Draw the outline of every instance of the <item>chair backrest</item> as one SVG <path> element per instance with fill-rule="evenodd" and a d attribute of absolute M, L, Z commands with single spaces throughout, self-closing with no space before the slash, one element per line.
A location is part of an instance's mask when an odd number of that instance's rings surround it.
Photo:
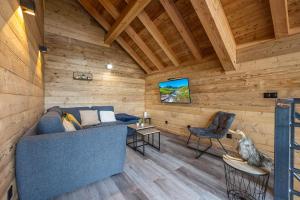
<path fill-rule="evenodd" d="M 209 129 L 214 132 L 218 134 L 226 134 L 231 126 L 235 118 L 235 114 L 233 113 L 229 113 L 220 111 L 218 112 L 217 112 L 212 122 L 209 126 Z"/>

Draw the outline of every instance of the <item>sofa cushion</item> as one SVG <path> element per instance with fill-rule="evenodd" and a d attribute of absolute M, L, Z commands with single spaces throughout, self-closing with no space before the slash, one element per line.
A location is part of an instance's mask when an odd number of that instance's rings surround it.
<path fill-rule="evenodd" d="M 141 118 L 131 115 L 129 115 L 125 113 L 119 113 L 117 114 L 116 115 L 116 119 L 121 121 L 126 122 L 134 120 L 136 120 L 136 121 L 140 119 Z"/>
<path fill-rule="evenodd" d="M 57 112 L 53 111 L 50 111 L 43 115 L 38 123 L 37 128 L 37 133 L 40 134 L 48 134 L 53 133 L 64 132 L 65 130 L 63 125 L 61 116 Z"/>
<path fill-rule="evenodd" d="M 82 126 L 92 125 L 96 125 L 100 123 L 98 115 L 98 111 L 96 110 L 80 110 L 81 122 Z"/>
<path fill-rule="evenodd" d="M 97 110 L 98 112 L 99 121 L 101 119 L 100 115 L 100 111 L 113 111 L 114 113 L 114 107 L 112 106 L 92 106 L 91 109 L 93 110 Z"/>
<path fill-rule="evenodd" d="M 64 117 L 70 122 L 71 122 L 76 129 L 76 130 L 80 130 L 82 128 L 81 125 L 73 115 L 69 113 L 64 113 Z"/>
<path fill-rule="evenodd" d="M 118 120 L 114 122 L 101 122 L 101 123 L 96 125 L 92 125 L 84 126 L 83 129 L 95 128 L 98 127 L 111 126 L 120 125 L 124 124 L 125 126 L 125 123 L 121 121 L 118 121 Z"/>
<path fill-rule="evenodd" d="M 76 129 L 72 123 L 72 122 L 69 121 L 65 118 L 63 118 L 63 125 L 65 129 L 66 132 L 72 132 L 76 131 Z"/>
<path fill-rule="evenodd" d="M 115 122 L 116 120 L 115 115 L 113 111 L 99 111 L 100 115 L 100 118 L 101 122 Z"/>
<path fill-rule="evenodd" d="M 61 115 L 62 117 L 63 113 L 60 107 L 59 106 L 55 106 L 50 108 L 49 109 L 48 107 L 47 112 L 54 111 L 58 113 L 59 113 L 60 117 Z"/>
<path fill-rule="evenodd" d="M 91 108 L 92 110 L 105 111 L 114 111 L 114 107 L 112 106 L 92 106 Z"/>
<path fill-rule="evenodd" d="M 62 112 L 65 113 L 69 113 L 73 115 L 77 120 L 80 124 L 81 123 L 81 119 L 80 115 L 79 110 L 92 110 L 88 107 L 71 107 L 67 108 L 61 108 Z"/>

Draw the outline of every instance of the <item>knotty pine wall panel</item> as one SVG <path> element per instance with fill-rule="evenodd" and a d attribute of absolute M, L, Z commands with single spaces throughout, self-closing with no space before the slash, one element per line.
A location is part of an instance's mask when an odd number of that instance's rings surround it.
<path fill-rule="evenodd" d="M 81 6 L 76 0 L 46 0 L 45 23 L 45 40 L 49 50 L 45 58 L 45 107 L 58 106 L 66 107 L 79 106 L 108 105 L 114 105 L 116 112 L 124 112 L 137 115 L 141 115 L 144 110 L 145 84 L 144 73 L 136 63 L 130 58 L 128 54 L 115 43 L 110 47 L 104 44 L 104 38 L 105 32 L 98 24 Z M 88 72 L 92 72 L 94 79 L 91 81 L 83 81 L 73 80 L 73 71 Z M 106 70 L 106 64 L 113 63 L 113 70 Z"/>
<path fill-rule="evenodd" d="M 198 65 L 170 70 L 164 73 L 160 73 L 151 75 L 146 78 L 146 110 L 151 114 L 153 123 L 158 126 L 168 131 L 181 135 L 188 136 L 187 125 L 205 127 L 213 115 L 219 110 L 233 112 L 237 115 L 233 125 L 231 129 L 239 129 L 245 131 L 255 142 L 257 147 L 264 152 L 273 157 L 274 147 L 274 119 L 275 99 L 263 99 L 263 93 L 269 91 L 278 91 L 279 98 L 296 97 L 300 97 L 300 53 L 292 54 L 247 62 L 240 64 L 239 69 L 235 72 L 224 72 L 219 62 L 215 59 L 208 59 L 203 61 Z M 192 104 L 162 104 L 160 101 L 158 83 L 161 81 L 165 81 L 169 78 L 179 78 L 184 77 L 190 78 L 190 87 Z M 235 148 L 234 140 L 226 139 L 222 140 L 230 150 Z M 168 120 L 168 124 L 164 123 Z"/>
<path fill-rule="evenodd" d="M 44 110 L 44 96 L 43 73 L 43 57 L 39 50 L 38 46 L 43 43 L 43 16 L 44 12 L 43 7 L 43 1 L 36 1 L 36 15 L 33 16 L 23 13 L 17 0 L 1 0 L 0 3 L 0 111 L 0 181 L 0 199 L 7 199 L 7 192 L 10 186 L 13 185 L 13 199 L 18 199 L 15 181 L 15 146 L 19 139 L 30 127 L 34 125 Z"/>

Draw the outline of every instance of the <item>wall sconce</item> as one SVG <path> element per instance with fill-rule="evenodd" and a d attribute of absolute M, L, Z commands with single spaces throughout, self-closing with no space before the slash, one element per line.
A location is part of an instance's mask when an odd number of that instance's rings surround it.
<path fill-rule="evenodd" d="M 35 4 L 34 0 L 20 0 L 20 5 L 24 13 L 26 13 L 30 15 L 35 15 Z"/>
<path fill-rule="evenodd" d="M 40 52 L 45 53 L 47 53 L 47 47 L 42 45 L 39 45 L 39 48 Z"/>
<path fill-rule="evenodd" d="M 107 64 L 106 67 L 109 71 L 110 70 L 113 68 L 113 65 L 111 64 Z"/>

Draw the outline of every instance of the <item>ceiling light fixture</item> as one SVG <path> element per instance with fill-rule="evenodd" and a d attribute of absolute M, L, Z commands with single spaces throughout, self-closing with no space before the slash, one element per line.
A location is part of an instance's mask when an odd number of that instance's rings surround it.
<path fill-rule="evenodd" d="M 30 15 L 35 15 L 35 4 L 34 0 L 20 0 L 20 5 L 24 13 L 26 13 Z"/>

